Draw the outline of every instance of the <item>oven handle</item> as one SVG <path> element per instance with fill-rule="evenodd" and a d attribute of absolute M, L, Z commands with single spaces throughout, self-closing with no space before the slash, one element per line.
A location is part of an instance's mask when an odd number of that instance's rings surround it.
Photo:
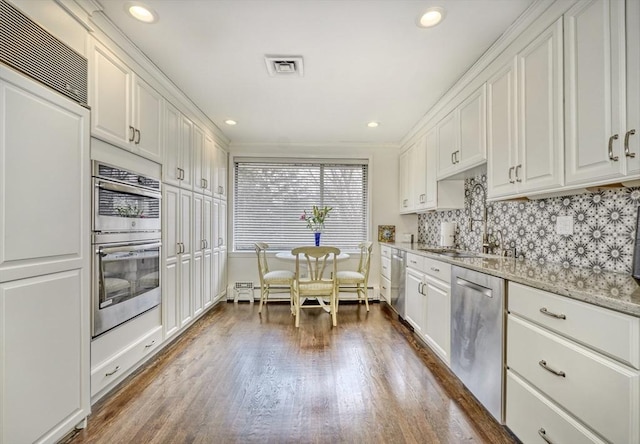
<path fill-rule="evenodd" d="M 96 185 L 96 187 L 107 190 L 116 192 L 120 192 L 128 194 L 137 195 L 159 199 L 161 199 L 161 193 L 158 193 L 141 189 L 134 186 L 119 184 L 108 182 L 98 179 Z"/>
<path fill-rule="evenodd" d="M 158 243 L 147 244 L 131 245 L 127 245 L 119 247 L 99 247 L 98 252 L 101 253 L 107 254 L 121 252 L 130 252 L 143 250 L 157 248 L 161 246 L 161 242 L 156 242 Z"/>

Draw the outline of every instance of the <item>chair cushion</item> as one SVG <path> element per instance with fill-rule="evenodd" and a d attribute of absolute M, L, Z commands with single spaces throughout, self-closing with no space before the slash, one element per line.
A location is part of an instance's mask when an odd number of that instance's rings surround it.
<path fill-rule="evenodd" d="M 361 273 L 353 271 L 339 271 L 336 273 L 336 277 L 339 283 L 339 284 L 360 283 L 364 283 L 364 275 Z"/>
<path fill-rule="evenodd" d="M 294 278 L 294 274 L 292 271 L 284 270 L 276 270 L 268 272 L 264 275 L 264 279 L 265 283 L 270 284 L 290 284 Z"/>
<path fill-rule="evenodd" d="M 331 280 L 324 282 L 313 281 L 309 281 L 305 282 L 306 281 L 300 279 L 298 289 L 301 293 L 305 293 L 309 294 L 313 292 L 324 292 L 331 293 L 335 283 Z"/>

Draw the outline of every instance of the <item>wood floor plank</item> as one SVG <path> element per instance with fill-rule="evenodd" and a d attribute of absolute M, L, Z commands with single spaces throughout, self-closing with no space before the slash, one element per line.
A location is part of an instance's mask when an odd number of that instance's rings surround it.
<path fill-rule="evenodd" d="M 512 443 L 516 440 L 482 408 L 443 364 L 400 323 L 383 304 L 372 304 L 370 313 L 359 304 L 341 304 L 337 327 L 332 327 L 329 315 L 321 310 L 306 310 L 301 313 L 300 328 L 295 329 L 288 304 L 268 304 L 259 316 L 257 304 L 220 304 L 197 322 L 183 335 L 106 398 L 94 406 L 87 428 L 66 438 L 65 443 L 388 443 Z"/>

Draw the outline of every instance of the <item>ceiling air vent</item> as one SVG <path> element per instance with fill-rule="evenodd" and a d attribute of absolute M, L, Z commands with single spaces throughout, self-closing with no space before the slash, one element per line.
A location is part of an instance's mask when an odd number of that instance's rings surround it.
<path fill-rule="evenodd" d="M 266 66 L 270 76 L 298 76 L 302 77 L 304 75 L 303 64 L 303 60 L 302 56 L 274 56 L 266 55 L 265 60 Z"/>

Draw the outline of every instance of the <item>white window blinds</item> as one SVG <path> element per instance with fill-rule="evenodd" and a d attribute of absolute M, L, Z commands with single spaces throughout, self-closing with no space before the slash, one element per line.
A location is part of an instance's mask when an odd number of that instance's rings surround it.
<path fill-rule="evenodd" d="M 299 217 L 305 209 L 309 215 L 313 205 L 333 207 L 325 223 L 325 228 L 322 233 L 321 244 L 335 246 L 343 250 L 355 250 L 360 242 L 367 239 L 367 189 L 367 162 L 363 161 L 345 163 L 323 162 L 307 163 L 303 161 L 270 161 L 236 160 L 235 165 L 234 221 L 234 251 L 254 250 L 254 242 L 267 242 L 272 250 L 289 250 L 300 245 L 314 245 L 314 234 Z"/>

